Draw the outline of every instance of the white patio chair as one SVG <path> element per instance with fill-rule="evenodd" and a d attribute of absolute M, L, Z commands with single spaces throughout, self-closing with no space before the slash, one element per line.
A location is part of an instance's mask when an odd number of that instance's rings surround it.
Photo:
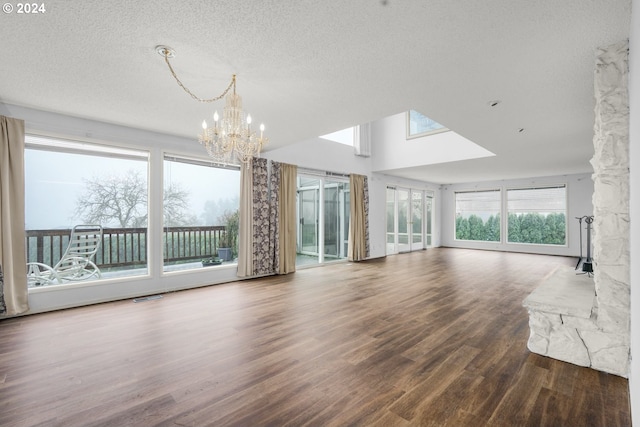
<path fill-rule="evenodd" d="M 67 282 L 87 280 L 91 278 L 100 278 L 101 274 L 100 270 L 92 260 L 102 241 L 103 230 L 100 225 L 77 225 L 72 230 L 67 248 L 58 263 L 52 267 L 42 263 L 32 262 L 27 264 L 27 278 L 29 287 L 52 285 Z"/>

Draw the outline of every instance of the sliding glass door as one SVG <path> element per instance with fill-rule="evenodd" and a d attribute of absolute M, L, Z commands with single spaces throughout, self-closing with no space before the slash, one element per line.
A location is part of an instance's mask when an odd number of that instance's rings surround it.
<path fill-rule="evenodd" d="M 326 180 L 324 184 L 324 250 L 325 260 L 345 258 L 347 254 L 348 231 L 349 219 L 349 184 L 345 182 Z"/>
<path fill-rule="evenodd" d="M 301 174 L 298 178 L 298 194 L 297 211 L 298 223 L 297 244 L 298 248 L 297 265 L 314 264 L 346 258 L 349 226 L 349 183 L 347 178 L 305 176 Z"/>
<path fill-rule="evenodd" d="M 298 242 L 299 253 L 312 256 L 317 257 L 318 253 L 318 237 L 319 215 L 319 179 L 300 178 L 299 182 L 298 203 L 299 229 Z"/>

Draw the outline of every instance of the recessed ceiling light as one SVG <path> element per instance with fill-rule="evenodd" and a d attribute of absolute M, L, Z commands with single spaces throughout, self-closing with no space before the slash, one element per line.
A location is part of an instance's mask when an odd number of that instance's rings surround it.
<path fill-rule="evenodd" d="M 487 103 L 490 107 L 495 107 L 502 102 L 499 100 L 494 100 Z"/>
<path fill-rule="evenodd" d="M 520 133 L 522 133 L 526 130 L 523 128 L 519 128 L 518 131 Z"/>

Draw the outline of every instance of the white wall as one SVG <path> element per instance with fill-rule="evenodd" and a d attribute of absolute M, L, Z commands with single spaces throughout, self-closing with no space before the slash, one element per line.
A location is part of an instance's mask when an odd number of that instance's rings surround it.
<path fill-rule="evenodd" d="M 444 186 L 442 192 L 442 246 L 534 253 L 569 256 L 579 256 L 580 250 L 580 243 L 578 223 L 574 218 L 593 214 L 592 197 L 594 187 L 590 174 L 572 175 L 486 182 L 479 183 L 459 184 Z M 455 191 L 499 189 L 550 185 L 567 184 L 568 204 L 567 218 L 568 224 L 568 246 L 560 246 L 512 244 L 497 242 L 479 242 L 459 241 L 455 240 Z M 586 255 L 586 234 L 582 232 L 585 243 L 583 255 Z"/>
<path fill-rule="evenodd" d="M 447 132 L 411 139 L 406 139 L 406 112 L 375 121 L 371 124 L 372 170 L 376 172 L 423 165 L 456 161 L 482 157 L 493 156 L 489 151 L 467 139 L 453 132 Z"/>
<path fill-rule="evenodd" d="M 630 372 L 630 397 L 632 413 L 632 418 L 636 424 L 640 424 L 640 261 L 640 222 L 640 171 L 640 20 L 640 0 L 632 0 L 632 10 L 629 65 L 630 69 L 629 78 L 630 112 L 630 179 L 631 183 L 630 196 L 630 246 L 631 271 L 630 269 L 631 313 L 631 354 L 632 358 Z"/>
<path fill-rule="evenodd" d="M 302 168 L 306 168 L 345 174 L 354 173 L 363 175 L 367 175 L 371 168 L 371 158 L 354 156 L 354 147 L 320 138 L 316 138 L 310 140 L 304 141 L 277 149 L 264 152 L 262 157 L 280 162 L 292 164 Z"/>

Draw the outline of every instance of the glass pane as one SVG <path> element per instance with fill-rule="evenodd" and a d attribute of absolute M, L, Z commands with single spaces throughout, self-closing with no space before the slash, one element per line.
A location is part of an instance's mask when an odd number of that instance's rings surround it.
<path fill-rule="evenodd" d="M 398 189 L 398 236 L 399 244 L 409 244 L 408 227 L 409 198 L 409 191 Z"/>
<path fill-rule="evenodd" d="M 419 243 L 423 240 L 422 236 L 423 210 L 423 193 L 419 191 L 412 191 L 412 225 L 411 223 L 412 231 L 412 243 Z"/>
<path fill-rule="evenodd" d="M 551 245 L 566 245 L 566 186 L 559 186 L 550 188 L 535 188 L 507 190 L 508 230 L 508 243 L 544 244 Z"/>
<path fill-rule="evenodd" d="M 60 141 L 66 151 L 55 151 L 59 148 L 58 140 L 26 136 L 26 142 L 30 144 L 30 139 L 38 140 L 38 149 L 25 148 L 25 220 L 27 255 L 27 262 L 38 262 L 50 268 L 30 266 L 29 286 L 46 286 L 145 274 L 147 270 L 148 165 L 146 153 L 140 152 L 132 156 L 125 156 L 121 152 L 105 153 L 106 148 L 93 153 L 90 144 L 82 143 L 82 150 L 75 152 L 76 142 Z M 102 227 L 102 238 L 98 227 L 95 240 L 87 234 L 83 234 L 96 244 L 95 252 L 88 256 L 79 277 L 73 273 L 65 261 L 66 250 L 72 247 L 81 234 L 77 230 L 71 243 L 72 230 L 75 226 L 87 224 Z M 52 273 L 53 269 L 57 272 L 58 278 Z"/>
<path fill-rule="evenodd" d="M 237 262 L 238 246 L 240 173 L 238 169 L 219 168 L 197 162 L 164 160 L 164 247 L 164 271 L 185 270 Z"/>
<path fill-rule="evenodd" d="M 301 191 L 301 204 L 302 247 L 302 252 L 309 252 L 317 254 L 318 250 L 317 236 L 318 216 L 318 191 L 317 189 Z"/>
<path fill-rule="evenodd" d="M 386 201 L 386 216 L 387 220 L 386 222 L 387 226 L 386 228 L 388 234 L 395 235 L 395 190 L 387 188 L 386 192 L 387 196 Z"/>
<path fill-rule="evenodd" d="M 343 206 L 343 231 L 344 229 L 343 238 L 343 248 L 342 257 L 346 258 L 348 255 L 348 244 L 350 217 L 350 188 L 349 183 L 345 183 L 345 190 L 342 197 L 344 201 Z"/>
<path fill-rule="evenodd" d="M 320 181 L 316 178 L 311 178 L 300 176 L 298 178 L 299 182 L 298 184 L 300 188 L 307 187 L 311 187 L 318 186 Z"/>
<path fill-rule="evenodd" d="M 337 257 L 339 253 L 340 236 L 339 229 L 339 192 L 336 184 L 325 183 L 324 196 L 324 254 L 330 256 Z"/>
<path fill-rule="evenodd" d="M 444 126 L 440 124 L 419 112 L 411 109 L 408 113 L 408 137 L 412 137 L 446 131 L 448 129 Z"/>
<path fill-rule="evenodd" d="M 425 229 L 426 235 L 426 242 L 427 246 L 431 246 L 432 242 L 431 240 L 432 236 L 432 225 L 433 203 L 433 197 L 427 194 L 426 199 L 426 231 Z"/>
<path fill-rule="evenodd" d="M 324 194 L 324 249 L 325 261 L 330 261 L 333 259 L 345 258 L 346 254 L 343 250 L 344 244 L 348 237 L 348 226 L 344 228 L 344 221 L 342 217 L 344 213 L 344 207 L 341 206 L 344 202 L 345 189 L 348 189 L 349 184 L 344 182 L 329 181 L 325 181 Z"/>
<path fill-rule="evenodd" d="M 461 240 L 500 241 L 500 219 L 501 201 L 500 190 L 493 190 L 489 191 L 467 192 L 455 192 L 456 215 L 455 238 Z"/>
<path fill-rule="evenodd" d="M 297 215 L 298 228 L 297 231 L 297 252 L 296 265 L 315 264 L 319 262 L 319 213 L 319 199 L 320 179 L 311 177 L 298 176 Z"/>

